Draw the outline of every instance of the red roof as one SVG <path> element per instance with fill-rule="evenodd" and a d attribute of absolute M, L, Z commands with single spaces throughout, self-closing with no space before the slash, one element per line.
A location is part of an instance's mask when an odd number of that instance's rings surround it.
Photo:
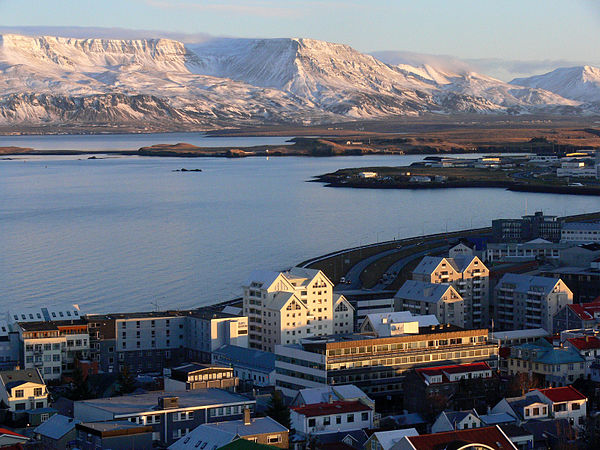
<path fill-rule="evenodd" d="M 460 443 L 464 445 L 468 443 L 475 444 L 483 444 L 495 450 L 508 450 L 517 448 L 512 443 L 497 426 L 461 430 L 416 436 L 411 436 L 407 438 L 416 450 L 437 450 L 454 443 Z"/>
<path fill-rule="evenodd" d="M 600 339 L 594 336 L 587 336 L 583 337 L 571 338 L 567 339 L 567 341 L 579 350 L 594 349 L 600 348 Z"/>
<path fill-rule="evenodd" d="M 336 401 L 329 403 L 319 403 L 289 408 L 299 414 L 304 415 L 307 417 L 312 417 L 330 415 L 335 414 L 356 412 L 367 411 L 371 411 L 370 407 L 358 401 Z"/>
<path fill-rule="evenodd" d="M 0 428 L 0 435 L 2 435 L 6 434 L 21 437 L 26 439 L 26 437 L 20 434 L 14 432 L 10 430 L 4 428 Z"/>
<path fill-rule="evenodd" d="M 423 368 L 415 369 L 418 374 L 431 376 L 442 375 L 446 373 L 453 374 L 457 374 L 477 372 L 482 371 L 491 370 L 490 366 L 484 362 L 477 362 L 479 363 L 462 364 L 458 365 L 438 366 Z M 450 382 L 444 376 L 444 382 Z"/>
<path fill-rule="evenodd" d="M 539 391 L 554 403 L 581 400 L 585 400 L 588 398 L 571 386 L 567 386 L 565 387 L 560 387 L 543 389 L 539 389 Z"/>
<path fill-rule="evenodd" d="M 582 320 L 594 320 L 594 313 L 600 312 L 600 303 L 599 299 L 594 299 L 594 301 L 589 303 L 571 304 L 567 306 Z"/>

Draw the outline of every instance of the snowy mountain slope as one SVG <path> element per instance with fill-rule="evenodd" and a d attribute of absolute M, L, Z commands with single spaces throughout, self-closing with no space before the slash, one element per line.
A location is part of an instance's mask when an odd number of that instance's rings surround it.
<path fill-rule="evenodd" d="M 509 83 L 517 85 L 544 89 L 555 93 L 565 98 L 571 99 L 583 102 L 600 102 L 600 68 L 589 66 L 576 66 L 578 67 L 560 68 L 545 74 L 524 78 L 516 78 Z"/>
<path fill-rule="evenodd" d="M 456 70 L 425 64 L 418 66 L 408 64 L 390 65 L 345 45 L 307 39 L 214 39 L 202 44 L 188 45 L 170 39 L 129 40 L 107 39 L 83 39 L 0 35 L 0 123 L 78 124 L 113 123 L 142 124 L 150 122 L 207 128 L 281 122 L 310 123 L 375 118 L 410 114 L 468 112 L 502 113 L 508 111 L 539 111 L 549 107 L 563 107 L 580 112 L 580 103 L 542 89 L 512 85 L 463 69 Z"/>

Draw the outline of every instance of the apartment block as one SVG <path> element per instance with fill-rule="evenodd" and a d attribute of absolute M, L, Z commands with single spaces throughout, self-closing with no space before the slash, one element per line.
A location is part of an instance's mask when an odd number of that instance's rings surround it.
<path fill-rule="evenodd" d="M 412 280 L 438 284 L 450 284 L 464 300 L 464 327 L 475 328 L 487 326 L 489 319 L 489 270 L 477 256 L 465 256 L 452 258 L 425 256 L 412 273 Z"/>
<path fill-rule="evenodd" d="M 451 285 L 443 283 L 438 284 L 413 280 L 407 280 L 397 292 L 395 296 L 395 309 L 398 311 L 408 311 L 416 315 L 434 315 L 440 323 L 448 323 L 461 327 L 465 327 L 464 301 L 458 292 Z"/>
<path fill-rule="evenodd" d="M 564 224 L 561 231 L 561 242 L 580 243 L 588 243 L 593 242 L 600 243 L 600 222 L 570 222 Z"/>
<path fill-rule="evenodd" d="M 413 368 L 436 364 L 457 364 L 481 361 L 487 361 L 492 367 L 496 367 L 497 346 L 488 343 L 488 329 L 466 330 L 447 324 L 438 326 L 420 327 L 417 334 L 404 334 L 388 337 L 378 337 L 358 334 L 350 335 L 306 338 L 296 345 L 277 345 L 275 350 L 276 358 L 276 388 L 289 397 L 294 397 L 300 389 L 331 385 L 354 384 L 368 394 L 377 395 L 388 395 L 402 392 L 402 383 L 407 371 Z"/>
<path fill-rule="evenodd" d="M 21 353 L 20 358 L 24 369 L 38 369 L 43 377 L 44 381 L 56 380 L 60 380 L 63 372 L 63 351 L 66 347 L 66 337 L 61 335 L 57 325 L 51 322 L 25 322 L 17 324 L 17 330 L 19 334 L 21 346 Z"/>
<path fill-rule="evenodd" d="M 496 327 L 500 330 L 509 330 L 533 328 L 542 328 L 551 333 L 553 332 L 553 316 L 561 309 L 567 305 L 573 303 L 573 295 L 571 291 L 561 279 L 518 274 L 507 273 L 500 280 L 495 289 L 493 309 Z"/>
<path fill-rule="evenodd" d="M 492 221 L 492 238 L 493 242 L 524 242 L 539 238 L 554 242 L 558 242 L 561 237 L 561 230 L 562 222 L 555 216 L 545 216 L 541 210 L 531 215 L 526 215 L 519 219 L 497 219 Z"/>
<path fill-rule="evenodd" d="M 287 345 L 297 343 L 304 338 L 312 336 L 322 336 L 334 334 L 337 325 L 338 329 L 349 327 L 350 312 L 349 303 L 339 298 L 334 304 L 333 284 L 322 271 L 295 267 L 285 272 L 254 271 L 243 286 L 243 314 L 249 318 L 249 347 L 272 352 L 278 344 Z M 337 321 L 334 306 L 339 306 Z"/>

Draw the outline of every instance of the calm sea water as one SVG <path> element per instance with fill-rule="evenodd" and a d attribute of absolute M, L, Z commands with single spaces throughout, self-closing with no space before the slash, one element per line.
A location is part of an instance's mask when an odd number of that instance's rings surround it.
<path fill-rule="evenodd" d="M 160 308 L 186 308 L 217 302 L 241 295 L 241 286 L 251 270 L 259 268 L 280 270 L 319 254 L 362 244 L 441 231 L 488 225 L 493 217 L 515 217 L 536 210 L 562 215 L 599 210 L 598 198 L 591 197 L 508 192 L 500 189 L 410 190 L 365 190 L 326 188 L 317 183 L 306 183 L 312 176 L 346 167 L 407 164 L 422 158 L 413 156 L 366 157 L 314 158 L 299 157 L 230 159 L 208 158 L 190 159 L 131 157 L 111 157 L 93 160 L 80 157 L 31 157 L 0 161 L 0 307 L 79 303 L 85 312 L 151 310 L 157 302 Z M 181 167 L 203 169 L 201 173 L 172 172 Z"/>

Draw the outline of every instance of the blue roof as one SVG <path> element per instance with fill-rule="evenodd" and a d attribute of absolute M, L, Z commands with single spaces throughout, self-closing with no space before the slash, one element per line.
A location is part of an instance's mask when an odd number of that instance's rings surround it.
<path fill-rule="evenodd" d="M 62 438 L 66 434 L 74 429 L 76 424 L 80 423 L 80 420 L 64 416 L 65 415 L 56 414 L 51 417 L 34 429 L 34 433 L 40 434 L 49 438 L 57 440 Z"/>
<path fill-rule="evenodd" d="M 594 230 L 600 231 L 600 222 L 569 222 L 562 225 L 562 230 L 587 230 L 596 231 Z"/>
<path fill-rule="evenodd" d="M 571 363 L 584 362 L 584 358 L 576 352 L 572 350 L 568 349 L 559 349 L 555 348 L 547 351 L 540 355 L 535 362 L 547 364 L 562 364 Z"/>
<path fill-rule="evenodd" d="M 517 292 L 526 293 L 531 290 L 541 290 L 546 296 L 553 291 L 555 285 L 561 280 L 558 278 L 545 277 L 537 276 L 533 276 L 524 274 L 506 273 L 500 280 L 497 286 L 501 287 L 503 283 L 507 283 L 515 285 L 515 291 Z"/>
<path fill-rule="evenodd" d="M 228 362 L 233 365 L 242 366 L 252 369 L 261 369 L 270 372 L 275 369 L 275 354 L 259 350 L 236 346 L 226 344 L 212 353 L 219 356 L 219 363 Z"/>

